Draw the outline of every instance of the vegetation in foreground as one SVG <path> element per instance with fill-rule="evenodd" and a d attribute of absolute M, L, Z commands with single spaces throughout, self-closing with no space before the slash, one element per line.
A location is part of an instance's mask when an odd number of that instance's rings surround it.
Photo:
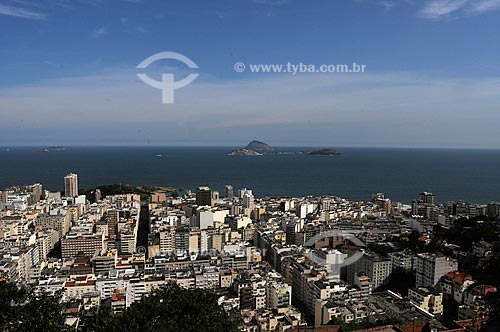
<path fill-rule="evenodd" d="M 184 289 L 172 283 L 155 290 L 138 302 L 134 303 L 120 315 L 112 315 L 109 309 L 105 307 L 88 312 L 82 312 L 79 331 L 90 332 L 112 332 L 116 331 L 141 332 L 157 332 L 198 331 L 215 332 L 222 331 L 235 332 L 239 331 L 240 320 L 238 315 L 225 312 L 217 303 L 217 295 L 200 289 Z M 75 331 L 71 328 L 64 326 L 63 302 L 61 304 L 62 291 L 53 295 L 27 287 L 19 288 L 10 283 L 0 282 L 0 331 L 7 332 L 30 332 L 37 331 L 50 332 Z"/>

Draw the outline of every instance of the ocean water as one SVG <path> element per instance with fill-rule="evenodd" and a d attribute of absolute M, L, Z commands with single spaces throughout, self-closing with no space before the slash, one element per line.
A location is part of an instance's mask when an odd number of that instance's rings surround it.
<path fill-rule="evenodd" d="M 162 185 L 185 189 L 193 189 L 201 185 L 207 185 L 223 193 L 225 184 L 232 184 L 235 189 L 246 187 L 252 189 L 257 197 L 270 195 L 293 196 L 330 194 L 357 200 L 367 200 L 373 192 L 383 192 L 393 200 L 409 203 L 422 191 L 434 192 L 437 201 L 460 200 L 482 203 L 500 199 L 500 150 L 414 149 L 338 148 L 343 155 L 339 157 L 270 154 L 256 157 L 244 157 L 226 156 L 233 147 L 68 147 L 63 151 L 38 152 L 36 147 L 0 148 L 0 189 L 11 185 L 41 182 L 49 190 L 63 190 L 63 176 L 74 171 L 79 175 L 79 188 L 92 188 L 99 185 L 117 183 L 137 185 Z M 298 148 L 282 148 L 279 150 L 302 150 Z"/>

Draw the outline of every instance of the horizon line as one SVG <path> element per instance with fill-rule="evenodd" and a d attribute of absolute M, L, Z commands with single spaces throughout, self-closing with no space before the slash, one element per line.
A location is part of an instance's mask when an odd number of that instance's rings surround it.
<path fill-rule="evenodd" d="M 62 145 L 58 144 L 50 145 L 27 144 L 17 145 L 18 144 L 10 145 L 0 144 L 0 149 L 23 148 L 38 148 L 44 149 L 52 147 L 71 148 L 243 148 L 247 145 L 197 145 L 193 144 L 167 145 L 139 144 L 121 145 L 105 144 L 101 145 L 87 144 L 72 144 Z M 500 150 L 500 147 L 472 147 L 468 146 L 464 147 L 458 146 L 397 146 L 385 145 L 375 146 L 353 145 L 340 145 L 336 146 L 332 145 L 275 145 L 271 147 L 275 150 L 286 148 L 325 148 L 340 149 L 344 148 L 349 149 L 394 149 L 437 150 Z"/>

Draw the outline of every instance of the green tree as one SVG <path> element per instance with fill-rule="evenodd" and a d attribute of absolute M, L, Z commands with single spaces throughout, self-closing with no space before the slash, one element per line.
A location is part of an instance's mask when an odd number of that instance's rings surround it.
<path fill-rule="evenodd" d="M 62 291 L 52 295 L 42 290 L 36 290 L 31 287 L 23 287 L 19 288 L 13 284 L 4 282 L 0 282 L 0 331 L 5 332 L 43 332 L 57 332 L 66 331 L 70 330 L 62 324 L 64 318 L 61 302 Z"/>
<path fill-rule="evenodd" d="M 182 332 L 194 332 L 239 331 L 240 321 L 238 315 L 225 312 L 217 303 L 217 295 L 200 289 L 183 289 L 173 282 L 153 291 L 139 302 L 133 303 L 121 316 L 111 316 L 107 313 L 102 311 L 95 313 L 99 316 L 89 315 L 82 319 L 83 331 L 108 332 L 120 331 L 135 332 Z"/>

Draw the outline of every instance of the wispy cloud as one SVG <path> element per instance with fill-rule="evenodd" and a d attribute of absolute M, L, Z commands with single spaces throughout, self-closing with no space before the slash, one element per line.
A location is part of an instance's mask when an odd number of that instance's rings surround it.
<path fill-rule="evenodd" d="M 495 10 L 500 8 L 500 0 L 484 0 L 476 2 L 472 7 L 472 11 L 480 13 L 492 10 Z"/>
<path fill-rule="evenodd" d="M 101 139 L 106 143 L 113 143 L 126 132 L 126 139 L 136 143 L 142 139 L 137 129 L 146 130 L 150 138 L 162 145 L 176 139 L 191 142 L 194 138 L 207 142 L 225 139 L 229 142 L 248 139 L 248 135 L 280 139 L 289 143 L 306 142 L 311 145 L 333 143 L 341 145 L 389 145 L 397 142 L 402 146 L 491 146 L 500 139 L 500 133 L 494 128 L 500 119 L 498 111 L 500 78 L 459 79 L 435 78 L 408 73 L 386 73 L 355 75 L 315 75 L 259 77 L 228 81 L 199 79 L 187 87 L 175 91 L 175 104 L 161 104 L 161 92 L 148 86 L 136 78 L 136 70 L 114 70 L 94 76 L 44 82 L 40 85 L 0 89 L 0 108 L 5 119 L 0 125 L 0 142 L 15 137 L 41 137 L 61 139 L 60 128 L 71 128 L 74 137 L 84 142 L 89 139 L 88 132 L 96 132 L 95 141 Z M 108 123 L 115 123 L 114 128 L 104 126 Z"/>
<path fill-rule="evenodd" d="M 391 9 L 395 6 L 396 6 L 396 3 L 393 1 L 381 1 L 379 4 L 385 8 L 386 10 L 390 10 Z"/>
<path fill-rule="evenodd" d="M 288 0 L 254 0 L 255 3 L 260 4 L 266 5 L 279 6 L 287 4 L 290 1 Z"/>
<path fill-rule="evenodd" d="M 92 38 L 99 38 L 107 34 L 108 32 L 108 28 L 107 26 L 103 26 L 103 27 L 98 28 L 92 32 Z"/>
<path fill-rule="evenodd" d="M 386 10 L 390 10 L 398 6 L 405 5 L 413 5 L 415 4 L 415 0 L 353 0 L 361 4 L 365 4 L 377 6 L 384 8 Z"/>
<path fill-rule="evenodd" d="M 435 20 L 447 18 L 454 18 L 479 14 L 499 9 L 500 7 L 500 0 L 431 0 L 426 3 L 419 13 L 419 16 L 427 19 L 431 19 Z"/>
<path fill-rule="evenodd" d="M 374 5 L 383 7 L 384 8 L 387 10 L 389 10 L 396 6 L 397 5 L 397 1 L 393 0 L 355 0 L 356 2 Z"/>
<path fill-rule="evenodd" d="M 4 15 L 9 16 L 21 18 L 35 20 L 42 20 L 46 19 L 46 15 L 44 13 L 27 9 L 24 8 L 0 4 L 0 15 Z"/>
<path fill-rule="evenodd" d="M 500 9 L 500 0 L 352 0 L 361 4 L 369 4 L 382 7 L 387 10 L 390 10 L 398 6 L 404 5 L 416 8 L 417 12 L 417 17 L 430 20 L 453 19 L 482 14 L 488 12 Z M 262 2 L 267 0 L 258 0 Z"/>

